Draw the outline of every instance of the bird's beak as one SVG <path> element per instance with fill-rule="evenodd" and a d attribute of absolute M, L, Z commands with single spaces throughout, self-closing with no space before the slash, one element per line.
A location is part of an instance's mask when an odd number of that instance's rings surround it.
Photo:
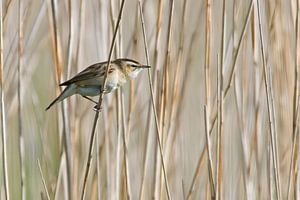
<path fill-rule="evenodd" d="M 146 65 L 142 65 L 137 68 L 151 68 L 151 66 Z"/>

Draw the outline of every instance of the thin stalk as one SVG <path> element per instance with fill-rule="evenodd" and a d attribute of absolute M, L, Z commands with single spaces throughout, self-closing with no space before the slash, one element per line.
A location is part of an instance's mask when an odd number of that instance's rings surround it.
<path fill-rule="evenodd" d="M 94 138 L 95 136 L 95 132 L 97 123 L 101 109 L 104 93 L 102 92 L 99 97 L 98 103 L 95 108 L 95 115 L 93 123 L 93 127 L 92 130 L 89 144 L 88 155 L 85 169 L 84 176 L 83 185 L 81 195 L 81 199 L 84 200 L 85 190 L 88 174 L 90 169 L 91 159 L 92 158 L 91 156 Z M 116 40 L 117 33 L 120 23 L 122 16 L 125 0 L 122 0 L 121 6 L 118 17 L 117 23 L 115 28 L 113 37 L 109 53 L 108 62 L 107 69 L 106 67 L 106 72 L 104 77 L 104 81 L 103 85 L 101 89 L 103 91 L 106 86 L 107 79 L 108 73 L 110 66 L 112 56 L 112 52 L 113 52 Z"/>
<path fill-rule="evenodd" d="M 18 76 L 18 92 L 17 90 L 18 96 L 18 125 L 19 131 L 18 129 L 19 135 L 18 141 L 19 143 L 19 154 L 20 172 L 21 176 L 20 180 L 21 190 L 21 198 L 22 200 L 26 198 L 24 182 L 25 180 L 25 171 L 24 166 L 25 152 L 24 139 L 22 125 L 23 125 L 22 118 L 22 91 L 21 82 L 22 78 L 21 76 L 22 72 L 21 72 L 23 65 L 23 13 L 23 5 L 21 0 L 18 1 L 19 4 L 18 7 L 18 22 L 19 20 L 18 32 L 19 39 L 18 46 L 18 50 L 19 54 L 18 59 L 18 68 L 17 72 Z"/>
<path fill-rule="evenodd" d="M 151 72 L 149 68 L 148 70 L 148 82 L 150 87 L 151 97 L 152 106 L 155 118 L 156 130 L 157 141 L 158 143 L 162 166 L 164 176 L 165 186 L 167 194 L 168 199 L 171 199 L 168 182 L 166 169 L 165 167 L 165 163 L 163 155 L 163 152 L 160 135 L 160 129 L 155 105 L 154 96 L 153 90 Z M 145 25 L 142 8 L 141 6 L 141 2 L 139 0 L 139 7 L 141 18 L 141 22 L 142 26 L 144 43 L 146 59 L 147 61 L 147 65 L 150 65 L 150 62 L 148 48 L 145 29 Z"/>
<path fill-rule="evenodd" d="M 205 153 L 202 153 L 198 160 L 196 169 L 194 174 L 193 177 L 191 185 L 190 185 L 186 199 L 191 199 L 192 194 L 194 191 L 197 178 L 202 168 L 202 166 L 204 158 Z M 187 53 L 189 56 L 184 66 L 190 66 L 191 64 L 193 48 L 196 43 L 196 37 L 198 34 L 197 29 L 196 27 L 192 35 L 189 45 L 189 50 Z M 182 113 L 183 105 L 183 98 L 181 98 L 179 99 L 178 108 L 176 112 L 176 121 L 177 121 L 176 125 L 175 130 L 177 130 L 180 128 L 178 127 L 180 124 L 180 118 L 179 118 L 181 111 Z M 183 73 L 183 80 L 188 80 L 190 76 L 191 71 L 190 68 L 186 67 Z M 181 87 L 180 92 L 181 90 L 181 97 L 185 96 L 185 92 L 187 89 L 187 81 L 183 81 Z M 198 20 L 200 18 L 199 16 Z M 206 147 L 202 148 L 205 149 L 205 148 Z"/>
<path fill-rule="evenodd" d="M 65 156 L 65 152 L 61 152 L 60 155 L 59 165 L 57 178 L 56 181 L 56 186 L 54 192 L 54 200 L 60 199 L 61 198 L 60 195 L 60 190 L 61 186 L 64 173 L 64 168 L 66 159 L 62 158 Z M 66 193 L 65 196 L 66 198 Z"/>
<path fill-rule="evenodd" d="M 80 4 L 79 15 L 80 19 L 78 21 L 78 30 L 79 28 L 78 40 L 77 42 L 75 55 L 77 66 L 77 68 L 80 63 L 79 62 L 79 55 L 81 51 L 81 44 L 82 38 L 84 34 L 84 26 L 85 14 L 84 10 L 85 12 L 85 5 L 86 1 L 82 0 L 80 0 Z M 70 68 L 69 70 L 71 70 Z M 70 54 L 70 51 L 69 52 Z"/>
<path fill-rule="evenodd" d="M 253 8 L 254 3 L 253 5 L 254 0 L 252 0 L 250 3 L 247 13 L 247 17 L 242 30 L 241 37 L 239 39 L 237 48 L 235 52 L 234 51 L 233 63 L 231 67 L 231 70 L 229 74 L 229 81 L 225 89 L 224 96 L 226 96 L 228 92 L 232 85 L 233 77 L 233 76 L 235 73 L 237 58 L 240 51 L 241 46 L 242 42 L 244 39 L 246 32 L 250 19 Z"/>
<path fill-rule="evenodd" d="M 80 5 L 78 13 L 79 17 L 78 24 L 75 26 L 72 25 L 73 20 L 69 18 L 69 45 L 67 69 L 67 77 L 68 79 L 70 75 L 72 70 L 77 71 L 78 71 L 78 67 L 80 64 L 81 43 L 82 39 L 84 23 L 85 13 L 85 2 L 87 1 L 80 0 Z M 75 193 L 78 195 L 79 194 L 80 180 L 78 177 L 79 175 L 79 163 L 81 162 L 79 158 L 79 151 L 74 148 L 74 154 L 72 164 L 73 162 L 73 188 L 79 192 Z M 74 146 L 78 146 L 79 144 L 79 123 L 81 120 L 80 118 L 78 109 L 75 109 L 74 114 L 74 120 L 73 131 L 72 129 L 70 133 L 73 137 L 74 141 Z M 74 51 L 75 57 L 74 61 L 74 65 L 72 68 L 72 56 L 73 50 L 72 45 L 73 32 L 72 27 L 76 27 L 76 29 L 74 29 L 74 32 L 78 31 L 78 35 L 76 39 L 76 44 L 74 44 L 75 48 Z M 71 9 L 73 4 L 69 5 L 70 9 L 70 11 L 69 15 L 72 19 L 72 13 Z M 74 98 L 74 104 L 76 105 L 78 98 Z M 70 3 L 74 1 L 70 1 L 69 3 Z"/>
<path fill-rule="evenodd" d="M 67 69 L 67 75 L 66 79 L 68 79 L 70 78 L 72 62 L 73 49 L 74 31 L 73 29 L 74 25 L 74 21 L 72 15 L 72 1 L 70 0 L 68 2 L 68 8 L 69 12 L 68 21 L 69 30 L 68 39 L 68 52 Z"/>
<path fill-rule="evenodd" d="M 277 134 L 276 111 L 274 103 L 274 97 L 273 86 L 272 71 L 270 67 L 268 68 L 269 78 L 270 96 L 271 112 L 271 116 L 274 123 L 273 124 L 273 131 L 274 143 L 275 157 L 275 161 L 276 161 L 275 165 L 278 170 L 276 171 L 279 172 L 274 175 L 277 176 L 277 181 L 279 185 L 279 196 L 281 196 L 280 189 L 280 176 L 279 171 L 278 150 L 278 143 Z"/>
<path fill-rule="evenodd" d="M 252 0 L 250 3 L 247 13 L 247 17 L 245 22 L 243 28 L 241 35 L 239 39 L 238 46 L 234 54 L 233 63 L 231 67 L 231 70 L 229 74 L 229 81 L 226 87 L 225 86 L 224 99 L 227 97 L 228 92 L 232 85 L 232 82 L 233 76 L 235 72 L 237 59 L 241 48 L 242 41 L 244 41 L 244 39 L 246 32 L 250 19 L 253 8 L 254 3 L 253 5 L 254 0 Z M 214 127 L 217 117 L 217 111 L 213 113 L 212 120 L 212 125 L 210 128 L 210 135 Z"/>
<path fill-rule="evenodd" d="M 279 180 L 279 170 L 277 164 L 276 150 L 275 139 L 275 135 L 273 121 L 274 117 L 271 115 L 274 113 L 273 106 L 270 104 L 272 103 L 270 98 L 272 96 L 270 87 L 270 82 L 269 80 L 267 66 L 265 58 L 264 41 L 262 33 L 261 21 L 259 0 L 257 0 L 258 19 L 259 25 L 259 29 L 261 52 L 263 63 L 263 67 L 264 81 L 266 94 L 267 100 L 268 109 L 269 127 L 271 143 L 271 147 L 272 159 L 274 167 L 273 168 L 275 180 L 275 186 L 277 199 L 281 199 L 280 185 Z"/>
<path fill-rule="evenodd" d="M 105 137 L 104 135 L 102 139 L 100 144 L 100 132 L 99 130 L 96 134 L 96 158 L 97 176 L 97 200 L 104 198 L 104 195 L 102 198 L 102 192 L 101 188 L 104 188 L 105 183 L 101 179 L 101 158 L 103 155 L 102 151 L 105 144 Z M 97 13 L 101 12 L 101 8 L 102 6 L 101 1 L 97 1 L 94 9 L 94 13 L 97 19 L 101 18 L 101 16 L 97 16 Z M 94 23 L 96 40 L 97 47 L 100 46 L 98 34 L 97 35 L 98 25 L 101 23 L 98 21 L 96 19 Z M 103 114 L 103 119 L 106 119 L 108 117 Z M 100 54 L 99 48 L 97 48 L 97 54 Z M 106 124 L 106 122 L 107 121 L 103 120 L 103 123 Z M 108 188 L 106 188 L 106 191 L 108 191 Z"/>
<path fill-rule="evenodd" d="M 69 134 L 68 119 L 69 117 L 67 111 L 66 105 L 67 104 L 63 103 L 61 104 L 62 108 L 63 130 L 63 148 L 66 153 L 65 157 L 66 161 L 66 165 L 65 169 L 66 175 L 66 190 L 67 199 L 71 199 L 71 148 L 71 144 Z M 54 41 L 53 45 L 55 46 L 53 48 L 55 60 L 56 75 L 58 82 L 60 82 L 62 74 L 62 60 L 61 49 L 58 36 L 57 24 L 56 9 L 55 0 L 51 0 L 51 4 L 52 24 L 52 32 Z M 61 93 L 61 88 L 59 88 L 59 89 Z"/>
<path fill-rule="evenodd" d="M 170 0 L 170 8 L 169 19 L 167 37 L 167 48 L 165 56 L 165 60 L 163 72 L 163 87 L 162 85 L 163 90 L 161 98 L 163 98 L 160 100 L 164 103 L 161 104 L 161 110 L 162 115 L 160 117 L 160 122 L 162 126 L 160 127 L 162 131 L 162 140 L 164 140 L 165 133 L 165 129 L 167 113 L 167 106 L 169 102 L 169 97 L 168 99 L 169 93 L 169 74 L 170 58 L 171 46 L 172 34 L 173 20 L 174 0 Z"/>
<path fill-rule="evenodd" d="M 240 47 L 242 42 L 244 39 L 246 31 L 247 30 L 246 27 L 248 27 L 249 21 L 253 8 L 253 1 L 255 0 L 252 0 L 248 9 L 247 15 L 247 19 L 244 24 L 242 33 L 239 39 L 239 45 L 236 51 L 236 53 L 234 57 L 234 63 L 233 67 L 237 66 L 236 65 L 236 63 L 237 57 L 240 51 Z M 196 181 L 194 178 L 196 179 L 199 172 L 198 172 L 200 164 L 199 162 L 198 164 L 193 176 L 194 177 L 189 191 L 188 196 L 189 197 L 194 189 L 194 185 Z M 217 118 L 217 111 L 215 112 L 213 112 L 211 120 L 212 121 L 211 124 L 209 131 L 209 132 L 211 136 Z M 202 161 L 202 159 L 205 153 L 206 149 L 204 149 L 200 155 L 198 162 Z M 228 93 L 226 92 L 224 92 L 224 101 Z M 225 90 L 226 91 L 228 87 L 228 85 Z M 236 70 L 232 70 L 233 72 Z"/>
<path fill-rule="evenodd" d="M 217 93 L 218 111 L 218 119 L 217 140 L 217 152 L 216 173 L 216 198 L 217 200 L 222 199 L 222 181 L 223 177 L 222 168 L 222 146 L 223 138 L 222 140 L 223 132 L 223 101 L 224 97 L 223 88 L 223 74 L 225 55 L 225 33 L 226 11 L 226 0 L 223 0 L 222 17 L 222 30 L 221 51 L 221 56 L 220 65 L 217 70 L 218 72 L 217 85 L 218 89 L 217 87 L 218 95 Z"/>
<path fill-rule="evenodd" d="M 159 54 L 159 49 L 161 45 L 160 46 L 156 46 L 155 54 L 154 56 L 155 62 L 154 66 L 160 66 L 155 68 L 157 68 L 156 73 L 154 76 L 154 80 L 153 84 L 156 90 L 154 94 L 156 94 L 155 98 L 157 103 L 158 120 L 159 128 L 159 133 L 161 140 L 160 140 L 162 145 L 164 144 L 163 139 L 164 139 L 162 131 L 162 126 L 163 118 L 164 98 L 163 96 L 165 87 L 164 86 L 163 76 L 161 76 L 162 71 L 162 66 L 158 65 L 159 64 L 158 60 L 160 56 L 164 53 L 160 52 Z M 154 146 L 156 147 L 154 151 L 155 155 L 154 170 L 153 182 L 154 187 L 153 194 L 154 198 L 162 198 L 161 195 L 162 183 L 161 174 L 162 172 L 160 154 L 159 155 L 158 145 L 160 144 L 155 143 Z M 161 34 L 162 19 L 163 15 L 159 15 L 160 19 L 158 17 L 157 21 L 157 33 Z M 165 1 L 161 0 L 159 2 L 159 12 L 162 12 L 164 9 L 163 2 Z M 157 40 L 157 45 L 159 45 Z M 160 23 L 159 25 L 158 23 L 159 21 Z M 162 148 L 163 150 L 163 145 Z"/>
<path fill-rule="evenodd" d="M 152 113 L 151 110 L 153 108 L 153 104 L 155 108 L 155 101 L 151 104 L 148 105 L 148 112 L 147 119 L 148 122 L 146 126 L 147 143 L 145 147 L 144 154 L 144 160 L 143 173 L 141 185 L 139 198 L 143 200 L 144 184 L 144 180 L 147 172 L 146 169 L 146 163 L 148 159 L 149 155 L 149 151 L 150 147 L 149 142 L 150 144 L 150 133 L 152 121 L 153 117 L 152 116 L 153 112 L 156 112 L 156 107 Z M 156 22 L 155 42 L 154 61 L 154 66 L 158 66 L 158 57 L 160 49 L 159 48 L 159 43 L 161 32 L 162 14 L 163 16 L 162 10 L 163 12 L 163 1 L 159 0 L 158 7 L 158 16 Z M 157 87 L 158 83 L 157 74 L 157 68 L 152 70 L 154 71 L 152 73 L 153 77 L 153 81 L 151 76 L 151 84 L 150 86 L 155 90 L 150 90 L 154 92 L 153 93 L 153 100 L 155 100 L 157 96 L 154 96 L 154 94 L 157 94 Z M 157 164 L 157 161 L 159 157 L 157 153 L 157 148 L 155 148 L 155 152 L 154 153 L 155 157 L 154 166 L 158 165 Z M 156 177 L 157 168 L 155 166 L 154 169 L 154 174 L 153 179 L 157 178 Z M 159 128 L 159 127 L 158 123 L 154 125 Z M 156 120 L 155 116 L 154 117 Z M 154 189 L 155 191 L 155 186 Z"/>
<path fill-rule="evenodd" d="M 178 53 L 176 64 L 175 76 L 174 80 L 173 89 L 170 96 L 172 96 L 172 102 L 171 100 L 169 119 L 169 123 L 167 131 L 166 151 L 166 159 L 169 160 L 170 150 L 171 150 L 170 146 L 175 137 L 175 133 L 174 131 L 170 132 L 172 131 L 175 124 L 175 118 L 176 110 L 178 107 L 179 93 L 180 85 L 180 81 L 182 81 L 182 72 L 183 68 L 182 64 L 183 60 L 184 45 L 185 37 L 184 31 L 181 31 L 180 36 L 179 52 Z M 187 5 L 187 0 L 184 1 L 183 9 L 183 13 L 181 22 L 182 26 L 182 30 L 185 30 L 186 15 Z"/>
<path fill-rule="evenodd" d="M 213 166 L 211 154 L 210 140 L 210 136 L 209 132 L 210 128 L 210 79 L 210 57 L 211 43 L 210 39 L 211 33 L 211 0 L 206 0 L 206 18 L 205 49 L 205 65 L 204 69 L 205 85 L 205 96 L 204 117 L 205 122 L 206 144 L 206 150 L 208 154 L 208 161 L 209 179 L 210 183 L 211 199 L 215 199 L 216 195 L 215 186 L 213 175 Z"/>
<path fill-rule="evenodd" d="M 124 168 L 125 176 L 126 191 L 126 196 L 128 200 L 132 199 L 131 198 L 131 190 L 130 185 L 131 185 L 130 181 L 129 177 L 130 179 L 129 169 L 128 164 L 129 166 L 128 159 L 128 152 L 127 143 L 128 145 L 127 138 L 126 130 L 125 113 L 124 96 L 122 89 L 121 90 L 121 95 L 120 93 L 121 99 L 121 111 L 122 125 L 123 147 L 124 151 L 123 155 L 124 163 L 125 170 Z"/>
<path fill-rule="evenodd" d="M 293 135 L 291 155 L 290 162 L 289 174 L 288 183 L 287 195 L 286 199 L 288 200 L 290 199 L 291 185 L 292 177 L 292 173 L 295 169 L 294 162 L 296 161 L 294 158 L 295 155 L 296 141 L 298 134 L 298 132 L 296 132 L 297 122 L 298 122 L 297 117 L 298 119 L 297 111 L 299 108 L 297 105 L 297 97 L 299 93 L 299 79 L 298 81 L 299 75 L 298 54 L 299 46 L 298 44 L 299 40 L 298 35 L 299 37 L 299 8 L 300 10 L 299 4 L 299 0 L 296 0 L 297 9 L 296 13 L 295 32 L 295 42 L 296 46 L 295 47 L 295 62 L 294 71 L 295 75 L 294 80 L 293 109 Z"/>
<path fill-rule="evenodd" d="M 210 87 L 210 59 L 211 41 L 210 39 L 211 35 L 211 0 L 206 0 L 206 27 L 205 51 L 205 65 L 204 69 L 205 83 L 205 103 L 207 107 L 207 118 L 208 116 L 207 125 L 207 129 L 210 130 Z"/>
<path fill-rule="evenodd" d="M 22 63 L 27 63 L 27 59 L 32 56 L 32 53 L 29 47 L 30 46 L 31 46 L 33 41 L 36 41 L 36 37 L 37 31 L 42 19 L 45 14 L 46 8 L 46 0 L 42 2 L 38 12 L 37 17 L 35 17 L 33 24 L 29 29 L 30 30 L 27 38 L 23 38 L 25 39 L 24 43 L 24 47 L 27 51 L 28 56 L 23 58 L 24 62 Z M 23 93 L 27 94 L 26 93 L 28 83 L 30 83 L 31 78 L 29 78 L 28 74 L 35 70 L 35 67 L 31 67 L 21 73 L 23 73 L 23 77 L 22 83 Z M 8 113 L 7 117 L 10 118 L 11 113 L 15 113 L 11 110 L 13 110 L 17 107 L 18 99 L 17 95 L 14 95 L 8 106 L 7 104 L 7 113 Z M 16 46 L 14 45 L 10 45 L 10 48 L 7 53 L 5 59 L 4 57 L 3 65 L 5 66 L 9 66 L 12 64 L 8 61 L 14 59 L 9 59 L 10 57 L 15 58 L 16 56 L 12 48 Z M 17 33 L 13 38 L 14 41 L 18 39 L 18 34 Z M 23 17 L 26 18 L 26 15 Z M 34 49 L 36 48 L 31 48 Z"/>
<path fill-rule="evenodd" d="M 170 57 L 171 47 L 173 19 L 174 1 L 175 0 L 170 0 L 170 4 L 169 19 L 167 35 L 167 45 L 166 43 L 167 49 L 165 55 L 165 60 L 163 70 L 162 79 L 162 83 L 161 88 L 162 88 L 160 100 L 161 104 L 160 105 L 160 116 L 159 120 L 160 122 L 161 138 L 161 142 L 163 146 L 165 145 L 167 136 L 166 134 L 167 114 L 169 104 L 169 75 Z M 158 195 L 158 189 L 160 185 L 160 191 L 163 191 L 162 190 L 162 184 L 157 184 L 156 185 L 156 191 Z M 162 173 L 158 173 L 161 181 L 159 181 L 162 182 Z M 159 164 L 155 166 L 157 166 L 160 171 L 161 169 L 161 165 Z M 156 181 L 156 183 L 160 182 L 158 181 Z M 162 194 L 161 192 L 159 193 Z"/>
<path fill-rule="evenodd" d="M 122 131 L 120 127 L 121 127 L 121 114 L 120 90 L 119 90 L 115 93 L 116 99 L 116 118 L 117 122 L 116 126 L 117 130 L 117 139 L 116 156 L 116 160 L 115 185 L 116 183 L 115 199 L 120 199 L 121 190 L 122 174 L 122 163 L 121 158 L 122 160 L 121 151 L 121 139 L 122 141 L 121 131 Z"/>
<path fill-rule="evenodd" d="M 110 152 L 111 147 L 110 146 L 110 138 L 109 138 L 112 126 L 114 109 L 113 103 L 115 100 L 115 99 L 116 96 L 114 94 L 109 105 L 108 103 L 107 115 L 106 113 L 106 116 L 104 111 L 103 113 L 103 117 L 105 134 L 104 135 L 105 154 L 106 176 L 106 181 L 107 189 L 106 187 L 107 193 L 106 191 L 107 197 L 106 195 L 107 199 L 114 199 L 115 196 L 114 195 L 115 193 L 113 183 L 114 183 L 113 179 L 114 179 L 112 171 L 112 165 L 110 162 L 111 155 Z"/>
<path fill-rule="evenodd" d="M 1 109 L 1 130 L 2 142 L 2 146 L 3 172 L 3 173 L 4 195 L 6 200 L 10 200 L 9 188 L 8 173 L 8 163 L 7 144 L 7 140 L 6 123 L 5 108 L 4 87 L 4 76 L 3 71 L 4 73 L 3 58 L 3 11 L 2 4 L 3 2 L 1 0 L 0 5 L 0 97 L 1 105 L 0 103 Z"/>
<path fill-rule="evenodd" d="M 217 77 L 218 75 L 217 82 L 217 105 L 218 109 L 217 122 L 217 140 L 216 147 L 217 151 L 216 169 L 216 176 L 215 174 L 216 179 L 215 184 L 216 184 L 215 189 L 216 187 L 216 200 L 217 200 L 221 199 L 221 195 L 222 191 L 221 186 L 222 188 L 222 145 L 221 141 L 222 131 L 222 106 L 223 100 L 222 81 L 222 68 L 220 64 L 217 64 Z M 219 56 L 218 57 L 218 63 L 219 63 Z"/>
<path fill-rule="evenodd" d="M 50 200 L 50 197 L 49 192 L 47 188 L 46 182 L 42 171 L 39 159 L 37 159 L 37 162 L 38 166 L 42 181 L 45 191 L 46 192 L 47 200 Z"/>
<path fill-rule="evenodd" d="M 181 90 L 180 92 L 181 87 L 180 87 L 184 79 L 183 78 L 183 71 L 185 67 L 185 65 L 183 65 L 184 55 L 184 44 L 186 40 L 186 32 L 183 30 L 187 30 L 185 25 L 186 21 L 188 4 L 187 5 L 188 0 L 184 0 L 183 5 L 183 11 L 181 19 L 181 27 L 182 31 L 180 33 L 180 38 L 179 49 L 177 55 L 176 64 L 175 73 L 175 77 L 173 81 L 173 88 L 170 94 L 168 94 L 172 97 L 170 103 L 170 111 L 168 117 L 169 121 L 168 122 L 168 128 L 166 134 L 167 140 L 166 138 L 165 153 L 165 160 L 169 161 L 173 161 L 170 159 L 170 155 L 172 155 L 172 150 L 174 149 L 176 138 L 179 134 L 179 132 L 174 131 L 174 129 L 176 122 L 176 117 L 178 110 L 179 102 L 181 99 Z M 183 134 L 182 137 L 184 137 Z"/>
<path fill-rule="evenodd" d="M 122 89 L 117 92 L 119 92 L 120 106 L 121 110 L 120 114 L 121 120 L 121 124 L 120 122 L 122 129 L 121 128 L 122 136 L 123 148 L 124 172 L 125 178 L 126 198 L 129 200 L 131 199 L 130 176 L 129 169 L 128 164 L 129 166 L 128 159 L 128 152 L 127 143 L 128 145 L 127 138 L 127 134 L 126 129 L 127 131 L 126 125 L 125 118 L 126 120 L 125 114 L 126 116 L 125 111 L 124 94 Z M 123 57 L 123 51 L 122 53 L 123 48 L 122 37 L 122 24 L 120 24 L 119 29 L 119 30 L 118 46 L 116 47 L 117 53 L 117 57 Z M 121 3 L 121 0 L 119 0 L 119 3 Z"/>
<path fill-rule="evenodd" d="M 290 200 L 291 185 L 293 174 L 294 170 L 295 171 L 297 159 L 295 151 L 296 151 L 297 140 L 299 133 L 299 113 L 299 108 L 300 100 L 298 95 L 298 100 L 297 107 L 296 116 L 297 114 L 295 128 L 293 134 L 293 140 L 291 156 L 290 161 L 289 175 L 288 182 L 288 188 L 287 197 L 286 199 Z M 295 192 L 298 189 L 294 189 Z M 293 187 L 297 188 L 296 186 Z M 295 199 L 297 199 L 296 197 Z"/>
<path fill-rule="evenodd" d="M 200 170 L 202 167 L 204 159 L 204 155 L 206 154 L 202 153 L 197 163 L 197 166 L 194 174 L 193 177 L 191 185 L 189 189 L 189 191 L 186 198 L 188 200 L 192 199 L 192 195 L 195 189 L 195 185 L 197 180 L 197 178 L 201 170 Z M 203 151 L 204 153 L 204 150 Z"/>
<path fill-rule="evenodd" d="M 206 108 L 206 104 L 204 107 L 204 121 L 205 125 L 206 141 L 206 147 L 208 154 L 207 159 L 208 157 L 208 162 L 209 180 L 210 184 L 211 198 L 212 200 L 215 199 L 215 191 L 213 175 L 213 166 L 211 154 L 211 147 L 209 135 L 208 122 L 209 121 Z"/>

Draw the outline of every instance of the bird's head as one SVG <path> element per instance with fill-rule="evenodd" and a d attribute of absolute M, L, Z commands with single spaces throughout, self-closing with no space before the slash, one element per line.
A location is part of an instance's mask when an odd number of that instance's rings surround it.
<path fill-rule="evenodd" d="M 143 65 L 136 61 L 129 59 L 118 59 L 117 62 L 119 62 L 120 66 L 122 66 L 122 69 L 123 71 L 126 75 L 127 76 L 132 79 L 136 77 L 141 70 L 146 68 L 150 68 L 152 66 L 144 65 Z"/>

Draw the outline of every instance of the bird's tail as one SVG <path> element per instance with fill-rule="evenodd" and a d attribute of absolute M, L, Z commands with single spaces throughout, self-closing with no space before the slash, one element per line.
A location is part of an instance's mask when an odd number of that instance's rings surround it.
<path fill-rule="evenodd" d="M 53 100 L 50 104 L 45 110 L 48 110 L 49 109 L 55 104 L 72 95 L 75 94 L 75 85 L 71 84 L 72 85 L 67 86 L 56 99 Z"/>

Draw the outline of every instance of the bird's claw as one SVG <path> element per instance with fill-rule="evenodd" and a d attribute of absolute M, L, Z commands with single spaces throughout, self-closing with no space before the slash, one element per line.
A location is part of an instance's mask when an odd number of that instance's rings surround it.
<path fill-rule="evenodd" d="M 100 94 L 105 94 L 106 92 L 106 90 L 100 90 Z"/>
<path fill-rule="evenodd" d="M 102 107 L 100 105 L 99 107 L 97 103 L 93 108 L 94 111 L 97 112 L 101 112 L 102 111 Z"/>

